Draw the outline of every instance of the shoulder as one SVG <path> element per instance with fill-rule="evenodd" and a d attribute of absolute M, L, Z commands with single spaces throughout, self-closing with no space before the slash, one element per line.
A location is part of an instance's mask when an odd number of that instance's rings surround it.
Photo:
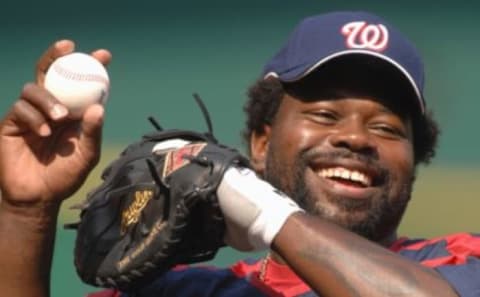
<path fill-rule="evenodd" d="M 406 239 L 397 246 L 396 252 L 413 260 L 418 261 L 427 266 L 434 267 L 447 264 L 464 264 L 468 259 L 468 257 L 480 258 L 480 234 L 466 233 L 456 233 L 429 239 Z"/>
<path fill-rule="evenodd" d="M 396 251 L 400 254 L 420 263 L 425 266 L 435 269 L 440 275 L 446 279 L 457 292 L 459 296 L 476 296 L 480 290 L 480 253 L 480 234 L 464 233 L 458 233 L 431 239 L 409 240 L 405 240 Z"/>

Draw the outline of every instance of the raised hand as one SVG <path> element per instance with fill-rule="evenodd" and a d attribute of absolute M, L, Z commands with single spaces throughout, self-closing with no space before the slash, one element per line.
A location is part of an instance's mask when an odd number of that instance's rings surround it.
<path fill-rule="evenodd" d="M 79 188 L 92 168 L 96 165 L 100 155 L 101 132 L 104 111 L 102 105 L 93 105 L 88 108 L 81 119 L 74 121 L 69 119 L 67 109 L 58 102 L 56 98 L 43 88 L 43 82 L 46 71 L 51 63 L 57 58 L 74 51 L 75 45 L 72 41 L 62 40 L 53 44 L 39 59 L 36 68 L 36 83 L 26 83 L 18 98 L 0 124 L 0 184 L 3 202 L 20 206 L 27 206 L 45 202 L 59 202 L 68 197 Z M 105 65 L 109 63 L 112 55 L 106 50 L 97 50 L 91 54 Z"/>

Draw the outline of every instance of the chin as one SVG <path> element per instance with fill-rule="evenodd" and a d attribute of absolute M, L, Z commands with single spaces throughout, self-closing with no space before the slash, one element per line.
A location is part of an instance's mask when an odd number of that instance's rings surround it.
<path fill-rule="evenodd" d="M 386 213 L 374 208 L 364 207 L 352 208 L 352 204 L 345 208 L 344 204 L 334 204 L 327 202 L 323 202 L 318 201 L 315 205 L 306 206 L 306 211 L 311 214 L 318 216 L 334 224 L 372 241 L 380 241 L 386 236 L 387 236 L 396 230 L 399 222 L 399 216 L 394 214 L 391 218 L 385 219 Z"/>
<path fill-rule="evenodd" d="M 342 227 L 349 229 L 353 226 L 361 224 L 362 225 L 368 220 L 369 216 L 368 211 L 364 209 L 358 210 L 346 209 L 343 207 L 336 205 L 326 205 L 324 204 L 320 205 L 317 203 L 313 210 L 308 210 L 306 211 L 312 214 L 323 218 Z"/>

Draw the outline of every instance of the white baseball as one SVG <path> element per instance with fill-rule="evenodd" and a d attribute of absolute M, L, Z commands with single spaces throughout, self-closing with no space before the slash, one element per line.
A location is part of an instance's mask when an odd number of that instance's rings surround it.
<path fill-rule="evenodd" d="M 46 74 L 44 84 L 45 88 L 51 92 L 57 99 L 69 109 L 70 116 L 74 118 L 78 118 L 82 116 L 85 109 L 90 105 L 96 103 L 105 104 L 108 98 L 109 90 L 109 77 L 105 68 L 98 60 L 87 54 L 77 52 L 60 57 L 54 61 L 49 68 Z"/>

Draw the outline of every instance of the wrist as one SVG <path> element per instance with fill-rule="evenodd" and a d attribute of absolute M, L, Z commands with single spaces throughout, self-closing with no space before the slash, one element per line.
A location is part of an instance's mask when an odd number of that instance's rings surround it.
<path fill-rule="evenodd" d="M 244 168 L 235 168 L 233 167 L 227 170 L 217 191 L 220 206 L 226 218 L 227 228 L 226 240 L 229 245 L 241 250 L 257 250 L 269 248 L 273 240 L 289 216 L 294 213 L 303 211 L 293 200 L 258 177 L 252 170 Z"/>
<path fill-rule="evenodd" d="M 6 291 L 8 296 L 48 296 L 49 279 L 56 227 L 57 217 L 60 205 L 56 203 L 17 203 L 3 197 L 0 203 L 0 245 L 0 267 L 9 267 L 0 273 L 0 285 L 3 295 Z"/>
<path fill-rule="evenodd" d="M 0 218 L 12 222 L 16 222 L 22 224 L 28 224 L 30 223 L 37 228 L 49 228 L 51 224 L 55 225 L 60 210 L 61 202 L 55 201 L 24 202 L 15 201 L 7 198 L 9 197 L 2 196 L 0 204 Z"/>

